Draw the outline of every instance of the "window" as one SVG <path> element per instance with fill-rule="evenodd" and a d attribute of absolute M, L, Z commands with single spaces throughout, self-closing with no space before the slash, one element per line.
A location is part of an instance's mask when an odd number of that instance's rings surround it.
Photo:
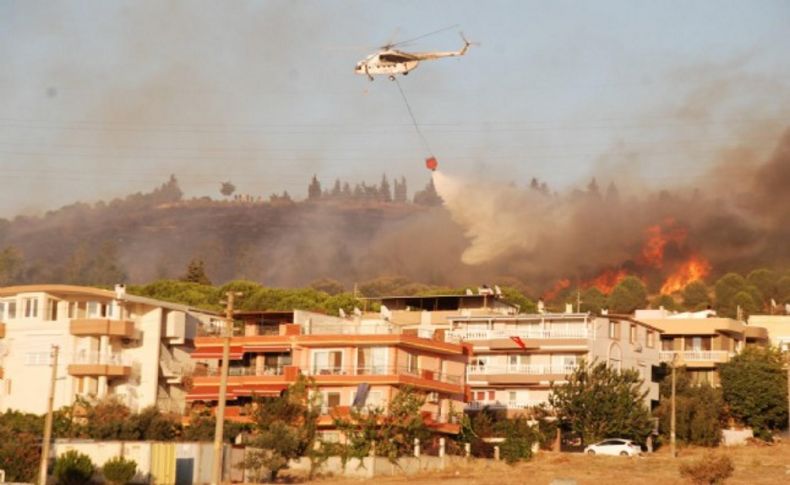
<path fill-rule="evenodd" d="M 411 374 L 418 374 L 418 356 L 411 353 L 407 353 L 406 364 L 406 371 Z"/>
<path fill-rule="evenodd" d="M 613 369 L 617 370 L 617 371 L 621 370 L 622 354 L 619 344 L 615 343 L 612 343 L 609 350 L 608 366 Z"/>
<path fill-rule="evenodd" d="M 513 403 L 517 401 L 517 392 L 515 391 L 510 391 L 509 394 L 509 402 Z"/>
<path fill-rule="evenodd" d="M 496 396 L 496 392 L 493 390 L 489 390 L 488 393 L 488 400 L 490 401 L 494 401 Z"/>
<path fill-rule="evenodd" d="M 364 403 L 364 407 L 368 409 L 383 408 L 385 407 L 385 403 L 383 395 L 383 391 L 378 390 L 376 391 L 369 391 L 366 398 Z M 351 393 L 351 400 L 352 406 L 356 399 L 357 392 L 356 390 Z"/>
<path fill-rule="evenodd" d="M 318 375 L 343 374 L 343 350 L 315 350 L 313 353 L 313 360 L 312 373 Z"/>
<path fill-rule="evenodd" d="M 95 301 L 87 302 L 87 318 L 102 318 L 108 316 L 108 305 Z"/>
<path fill-rule="evenodd" d="M 609 338 L 612 339 L 619 339 L 619 326 L 618 322 L 613 321 L 609 321 Z"/>
<path fill-rule="evenodd" d="M 25 298 L 23 300 L 24 318 L 36 318 L 38 313 L 38 298 Z"/>
<path fill-rule="evenodd" d="M 671 351 L 675 350 L 674 347 L 674 338 L 670 337 L 662 337 L 661 340 L 661 350 L 666 351 Z"/>
<path fill-rule="evenodd" d="M 637 339 L 637 327 L 635 324 L 631 324 L 629 330 L 629 342 L 633 344 L 636 343 Z"/>
<path fill-rule="evenodd" d="M 483 401 L 485 400 L 486 392 L 484 391 L 476 391 L 475 394 L 475 400 L 478 401 Z"/>
<path fill-rule="evenodd" d="M 690 351 L 707 351 L 711 350 L 711 337 L 693 336 L 695 337 L 685 337 L 685 350 Z"/>
<path fill-rule="evenodd" d="M 341 396 L 340 392 L 322 392 L 322 408 L 321 410 L 322 414 L 326 414 L 335 408 L 335 407 L 340 406 L 341 399 L 340 396 Z"/>
<path fill-rule="evenodd" d="M 653 330 L 647 330 L 646 337 L 646 344 L 648 348 L 653 348 L 655 345 L 655 334 Z"/>
<path fill-rule="evenodd" d="M 388 354 L 387 347 L 363 347 L 357 349 L 357 375 L 364 375 L 369 374 L 376 375 L 387 374 Z"/>
<path fill-rule="evenodd" d="M 8 301 L 6 304 L 6 310 L 7 318 L 10 319 L 15 319 L 16 317 L 16 301 Z"/>
<path fill-rule="evenodd" d="M 40 351 L 38 352 L 29 352 L 25 354 L 25 365 L 30 366 L 49 366 L 51 363 L 51 351 Z"/>
<path fill-rule="evenodd" d="M 58 303 L 56 300 L 51 299 L 47 299 L 47 320 L 52 321 L 56 321 L 58 317 L 57 311 Z"/>

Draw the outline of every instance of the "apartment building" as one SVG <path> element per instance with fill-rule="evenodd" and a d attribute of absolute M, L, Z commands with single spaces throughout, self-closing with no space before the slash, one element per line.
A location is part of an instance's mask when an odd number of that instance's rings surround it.
<path fill-rule="evenodd" d="M 748 345 L 766 345 L 768 341 L 768 333 L 764 327 L 749 325 L 743 322 L 729 318 L 717 317 L 714 310 L 695 312 L 676 313 L 663 309 L 654 310 L 636 310 L 635 318 L 654 326 L 662 331 L 660 357 L 662 361 L 685 367 L 693 382 L 706 383 L 717 386 L 720 382 L 718 369 L 720 365 L 727 362 L 735 355 Z"/>
<path fill-rule="evenodd" d="M 423 410 L 426 421 L 440 429 L 457 432 L 457 426 L 448 422 L 452 410 L 462 411 L 466 397 L 465 369 L 470 353 L 469 347 L 457 343 L 445 342 L 444 330 L 429 328 L 407 328 L 391 324 L 378 314 L 365 316 L 337 317 L 297 310 L 292 312 L 246 312 L 237 314 L 232 338 L 227 395 L 226 417 L 243 421 L 247 419 L 254 396 L 277 396 L 302 374 L 313 378 L 322 397 L 323 415 L 319 422 L 322 427 L 331 428 L 333 423 L 330 414 L 347 412 L 350 407 L 385 407 L 400 389 L 407 385 L 425 393 L 428 398 Z M 196 349 L 192 356 L 196 363 L 193 386 L 187 397 L 194 407 L 213 407 L 218 401 L 222 344 L 218 326 L 205 325 L 195 341 Z"/>
<path fill-rule="evenodd" d="M 135 410 L 154 405 L 168 412 L 183 412 L 185 401 L 184 377 L 191 371 L 190 353 L 199 322 L 210 322 L 214 314 L 184 306 L 127 294 L 123 286 L 117 286 L 115 291 L 70 285 L 33 285 L 0 288 L 0 411 L 17 410 L 40 414 L 46 412 L 51 374 L 52 346 L 59 348 L 54 401 L 55 408 L 71 405 L 79 396 L 90 400 L 113 396 Z"/>
<path fill-rule="evenodd" d="M 753 315 L 749 316 L 748 321 L 750 327 L 762 327 L 766 329 L 770 345 L 775 347 L 783 351 L 790 351 L 790 313 L 782 315 Z"/>
<path fill-rule="evenodd" d="M 660 330 L 654 326 L 627 316 L 606 315 L 599 317 L 586 313 L 573 313 L 569 307 L 567 313 L 548 313 L 505 315 L 490 314 L 486 315 L 461 314 L 449 318 L 452 329 L 447 332 L 448 338 L 472 344 L 474 354 L 467 370 L 467 381 L 471 389 L 472 398 L 466 409 L 473 410 L 486 406 L 505 409 L 511 414 L 516 414 L 527 408 L 547 402 L 552 383 L 562 383 L 567 375 L 575 370 L 582 360 L 589 362 L 604 362 L 617 369 L 636 369 L 643 378 L 649 404 L 658 400 L 658 384 L 653 381 L 653 370 L 659 363 Z"/>

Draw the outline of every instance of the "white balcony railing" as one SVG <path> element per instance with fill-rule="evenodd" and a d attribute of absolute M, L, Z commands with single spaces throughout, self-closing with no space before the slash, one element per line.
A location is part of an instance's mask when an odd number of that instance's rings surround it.
<path fill-rule="evenodd" d="M 131 359 L 127 356 L 119 354 L 92 352 L 78 352 L 73 357 L 71 363 L 81 365 L 102 365 L 125 366 L 131 366 L 132 363 Z"/>
<path fill-rule="evenodd" d="M 518 337 L 524 339 L 585 339 L 592 336 L 591 332 L 585 327 L 574 328 L 532 328 L 498 329 L 488 329 L 472 330 L 458 329 L 447 332 L 448 339 L 465 340 L 480 340 L 503 339 L 514 337 Z"/>
<path fill-rule="evenodd" d="M 703 362 L 707 361 L 720 362 L 725 362 L 735 355 L 735 353 L 730 351 L 712 350 L 691 350 L 687 351 L 659 351 L 659 360 L 667 362 L 671 362 L 676 355 L 678 360 L 688 362 Z"/>
<path fill-rule="evenodd" d="M 504 366 L 489 365 L 469 366 L 467 368 L 468 375 L 486 375 L 509 374 L 536 375 L 566 375 L 571 373 L 577 368 L 577 364 L 546 365 L 536 364 L 513 364 Z"/>
<path fill-rule="evenodd" d="M 390 325 L 325 325 L 315 324 L 309 328 L 303 328 L 304 335 L 388 335 L 401 333 L 400 328 Z"/>
<path fill-rule="evenodd" d="M 543 400 L 519 400 L 504 402 L 496 400 L 484 400 L 480 401 L 471 401 L 466 404 L 466 408 L 474 410 L 481 409 L 485 407 L 496 408 L 521 409 L 525 409 L 538 406 L 542 404 L 547 404 L 547 401 Z"/>
<path fill-rule="evenodd" d="M 355 376 L 380 375 L 408 375 L 416 377 L 423 377 L 430 380 L 459 385 L 463 383 L 462 375 L 458 375 L 399 366 L 374 365 L 372 366 L 356 367 L 312 366 L 303 372 L 309 375 L 322 376 L 332 375 Z"/>

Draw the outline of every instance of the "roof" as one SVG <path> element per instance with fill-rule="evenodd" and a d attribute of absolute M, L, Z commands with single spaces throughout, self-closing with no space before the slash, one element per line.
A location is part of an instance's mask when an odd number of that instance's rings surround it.
<path fill-rule="evenodd" d="M 44 293 L 62 296 L 72 296 L 95 297 L 110 300 L 116 299 L 115 291 L 87 286 L 70 285 L 60 284 L 40 284 L 38 285 L 23 285 L 4 287 L 0 287 L 0 297 L 16 295 L 22 293 Z M 124 301 L 159 307 L 186 312 L 194 312 L 212 315 L 217 315 L 217 313 L 212 311 L 187 305 L 180 304 L 127 293 Z"/>

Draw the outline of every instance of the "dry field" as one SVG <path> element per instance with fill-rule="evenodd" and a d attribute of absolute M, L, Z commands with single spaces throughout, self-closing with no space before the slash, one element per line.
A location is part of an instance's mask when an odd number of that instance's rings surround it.
<path fill-rule="evenodd" d="M 638 458 L 591 456 L 579 454 L 542 453 L 530 462 L 511 467 L 503 463 L 479 460 L 441 472 L 407 477 L 378 477 L 371 481 L 377 485 L 414 484 L 475 485 L 548 484 L 557 479 L 573 479 L 578 485 L 597 484 L 690 484 L 680 476 L 678 469 L 680 463 L 696 460 L 704 456 L 708 451 L 700 448 L 681 449 L 678 458 L 673 460 L 666 448 L 656 453 Z M 769 446 L 748 446 L 715 450 L 732 458 L 735 468 L 734 475 L 725 483 L 729 485 L 742 484 L 790 484 L 790 443 Z M 332 478 L 324 478 L 311 483 L 347 485 L 360 483 L 364 480 Z M 558 480 L 558 483 L 574 483 L 570 480 L 565 482 Z"/>

